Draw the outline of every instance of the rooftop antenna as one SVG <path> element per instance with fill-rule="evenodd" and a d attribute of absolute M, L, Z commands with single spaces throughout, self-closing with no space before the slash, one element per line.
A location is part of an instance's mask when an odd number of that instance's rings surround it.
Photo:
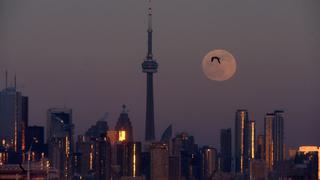
<path fill-rule="evenodd" d="M 151 0 L 149 0 L 148 17 L 148 31 L 147 29 L 148 35 L 148 50 L 147 57 L 148 59 L 152 59 L 153 55 L 152 50 L 152 31 L 153 33 L 152 24 L 152 15 Z"/>

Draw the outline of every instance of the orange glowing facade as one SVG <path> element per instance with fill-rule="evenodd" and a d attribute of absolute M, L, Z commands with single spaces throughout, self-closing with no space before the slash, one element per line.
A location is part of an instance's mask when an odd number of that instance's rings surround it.
<path fill-rule="evenodd" d="M 273 156 L 274 152 L 273 151 L 273 138 L 272 136 L 273 132 L 273 128 L 274 114 L 268 113 L 265 117 L 264 125 L 265 141 L 265 156 L 266 166 L 270 171 L 273 167 L 274 158 Z"/>
<path fill-rule="evenodd" d="M 255 138 L 256 140 L 255 135 L 255 121 L 250 121 L 250 152 L 249 150 L 250 156 L 249 154 L 250 158 L 251 159 L 255 159 Z"/>
<path fill-rule="evenodd" d="M 248 169 L 251 145 L 250 139 L 250 134 L 251 129 L 250 128 L 250 124 L 247 110 L 237 110 L 236 114 L 235 125 L 235 171 L 238 172 L 243 173 Z"/>
<path fill-rule="evenodd" d="M 303 146 L 299 147 L 299 152 L 301 152 L 305 154 L 314 152 L 317 153 L 318 157 L 317 160 L 318 158 L 318 179 L 320 179 L 320 147 L 314 146 Z"/>
<path fill-rule="evenodd" d="M 280 162 L 284 160 L 285 156 L 284 154 L 285 149 L 284 142 L 284 120 L 283 116 L 284 112 L 279 110 L 278 110 L 273 113 L 267 113 L 265 117 L 264 127 L 265 139 L 265 159 L 267 167 L 269 170 L 273 170 Z"/>

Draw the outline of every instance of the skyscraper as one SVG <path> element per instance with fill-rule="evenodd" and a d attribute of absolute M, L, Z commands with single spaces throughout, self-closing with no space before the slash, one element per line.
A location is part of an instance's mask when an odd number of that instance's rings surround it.
<path fill-rule="evenodd" d="M 284 160 L 284 116 L 283 118 L 284 111 L 275 110 L 274 113 L 267 113 L 265 117 L 264 131 L 265 141 L 265 154 L 266 166 L 271 170 L 277 166 L 277 164 Z"/>
<path fill-rule="evenodd" d="M 172 150 L 171 148 L 172 155 L 177 156 L 180 158 L 181 168 L 180 166 L 181 171 L 180 175 L 184 178 L 189 179 L 194 177 L 192 176 L 197 176 L 200 174 L 198 166 L 199 161 L 200 157 L 197 144 L 195 144 L 194 137 L 185 132 L 184 132 L 177 134 L 172 140 Z"/>
<path fill-rule="evenodd" d="M 145 140 L 146 142 L 150 142 L 155 140 L 155 134 L 154 113 L 154 107 L 153 86 L 153 74 L 157 72 L 158 67 L 158 63 L 156 61 L 153 57 L 152 48 L 152 35 L 153 31 L 152 26 L 152 10 L 150 6 L 148 16 L 148 31 L 147 29 L 148 35 L 148 49 L 146 58 L 142 64 L 142 66 L 143 72 L 147 74 L 147 91 L 146 108 L 146 112 L 145 133 Z"/>
<path fill-rule="evenodd" d="M 273 135 L 274 153 L 274 163 L 276 167 L 278 163 L 284 160 L 285 156 L 284 149 L 284 111 L 280 110 L 273 111 L 275 116 L 273 126 Z"/>
<path fill-rule="evenodd" d="M 255 157 L 255 148 L 256 138 L 255 134 L 256 132 L 255 128 L 256 130 L 256 125 L 254 120 L 251 120 L 249 123 L 249 145 L 250 143 L 249 148 L 249 159 L 254 159 Z"/>
<path fill-rule="evenodd" d="M 209 147 L 203 147 L 201 151 L 202 159 L 201 157 L 202 163 L 201 162 L 202 166 L 201 171 L 202 176 L 204 179 L 208 179 L 212 178 L 214 174 L 218 169 L 218 160 L 217 151 L 215 148 Z"/>
<path fill-rule="evenodd" d="M 26 147 L 25 140 L 26 131 L 28 124 L 28 98 L 23 96 L 21 92 L 17 91 L 16 85 L 12 87 L 7 87 L 0 92 L 0 125 L 1 129 L 0 134 L 0 140 L 5 146 L 7 150 L 17 154 L 9 156 L 10 161 L 18 163 L 22 160 L 22 151 L 25 151 L 25 145 Z"/>
<path fill-rule="evenodd" d="M 47 122 L 47 141 L 49 149 L 48 148 L 49 154 L 49 159 L 53 167 L 57 168 L 60 173 L 60 178 L 68 179 L 71 178 L 72 172 L 73 172 L 72 167 L 72 162 L 73 156 L 72 158 L 74 144 L 73 137 L 74 126 L 72 122 L 72 110 L 65 108 L 60 109 L 58 108 L 53 108 L 48 110 L 47 115 L 48 115 Z"/>
<path fill-rule="evenodd" d="M 150 164 L 150 168 L 151 180 L 167 180 L 169 177 L 169 151 L 168 146 L 167 144 L 159 143 L 152 143 L 150 149 L 150 155 L 151 159 Z"/>
<path fill-rule="evenodd" d="M 141 153 L 142 147 L 140 142 L 130 142 L 126 144 L 127 155 L 126 162 L 128 169 L 127 174 L 125 175 L 136 178 L 141 176 L 141 169 L 142 171 L 141 164 Z"/>
<path fill-rule="evenodd" d="M 235 127 L 235 171 L 237 172 L 244 173 L 248 170 L 249 160 L 250 139 L 249 136 L 250 132 L 249 128 L 248 111 L 246 110 L 237 110 L 236 112 Z"/>
<path fill-rule="evenodd" d="M 130 119 L 128 115 L 128 112 L 125 105 L 122 105 L 123 109 L 122 112 L 121 112 L 116 125 L 115 128 L 115 130 L 119 132 L 119 139 L 123 142 L 132 142 L 133 140 L 133 130 L 132 125 Z"/>
<path fill-rule="evenodd" d="M 222 129 L 220 133 L 220 155 L 221 159 L 220 164 L 220 168 L 222 172 L 231 172 L 232 154 L 232 141 L 231 128 L 227 129 Z"/>
<path fill-rule="evenodd" d="M 267 113 L 265 117 L 264 124 L 264 135 L 265 141 L 264 139 L 265 146 L 264 144 L 265 150 L 264 158 L 266 163 L 266 167 L 270 170 L 272 170 L 274 163 L 274 156 L 273 135 L 273 130 L 274 114 L 272 113 Z"/>
<path fill-rule="evenodd" d="M 94 160 L 95 158 L 95 178 L 93 179 L 102 180 L 111 179 L 111 146 L 106 136 L 102 136 L 96 140 L 95 143 L 95 155 Z"/>

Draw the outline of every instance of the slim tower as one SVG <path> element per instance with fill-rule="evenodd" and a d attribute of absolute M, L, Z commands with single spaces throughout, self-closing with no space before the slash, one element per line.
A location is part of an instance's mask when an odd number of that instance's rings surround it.
<path fill-rule="evenodd" d="M 142 64 L 142 66 L 143 72 L 147 74 L 147 91 L 146 108 L 146 112 L 145 133 L 145 140 L 146 142 L 150 142 L 155 140 L 155 136 L 154 117 L 154 109 L 153 88 L 153 74 L 157 72 L 158 65 L 156 61 L 153 57 L 152 50 L 152 31 L 153 33 L 152 26 L 152 11 L 151 6 L 149 6 L 148 21 L 148 31 L 147 29 L 148 37 L 148 47 L 147 54 L 146 58 Z"/>
<path fill-rule="evenodd" d="M 250 143 L 249 132 L 250 134 L 249 127 L 249 122 L 248 111 L 246 110 L 237 110 L 236 114 L 235 129 L 235 172 L 245 173 L 248 169 L 249 161 L 249 153 Z"/>

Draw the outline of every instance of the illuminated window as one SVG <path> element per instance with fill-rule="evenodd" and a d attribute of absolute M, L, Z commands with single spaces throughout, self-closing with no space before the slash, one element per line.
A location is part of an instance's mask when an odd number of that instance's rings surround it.
<path fill-rule="evenodd" d="M 122 142 L 126 140 L 126 131 L 119 131 L 119 141 Z"/>

